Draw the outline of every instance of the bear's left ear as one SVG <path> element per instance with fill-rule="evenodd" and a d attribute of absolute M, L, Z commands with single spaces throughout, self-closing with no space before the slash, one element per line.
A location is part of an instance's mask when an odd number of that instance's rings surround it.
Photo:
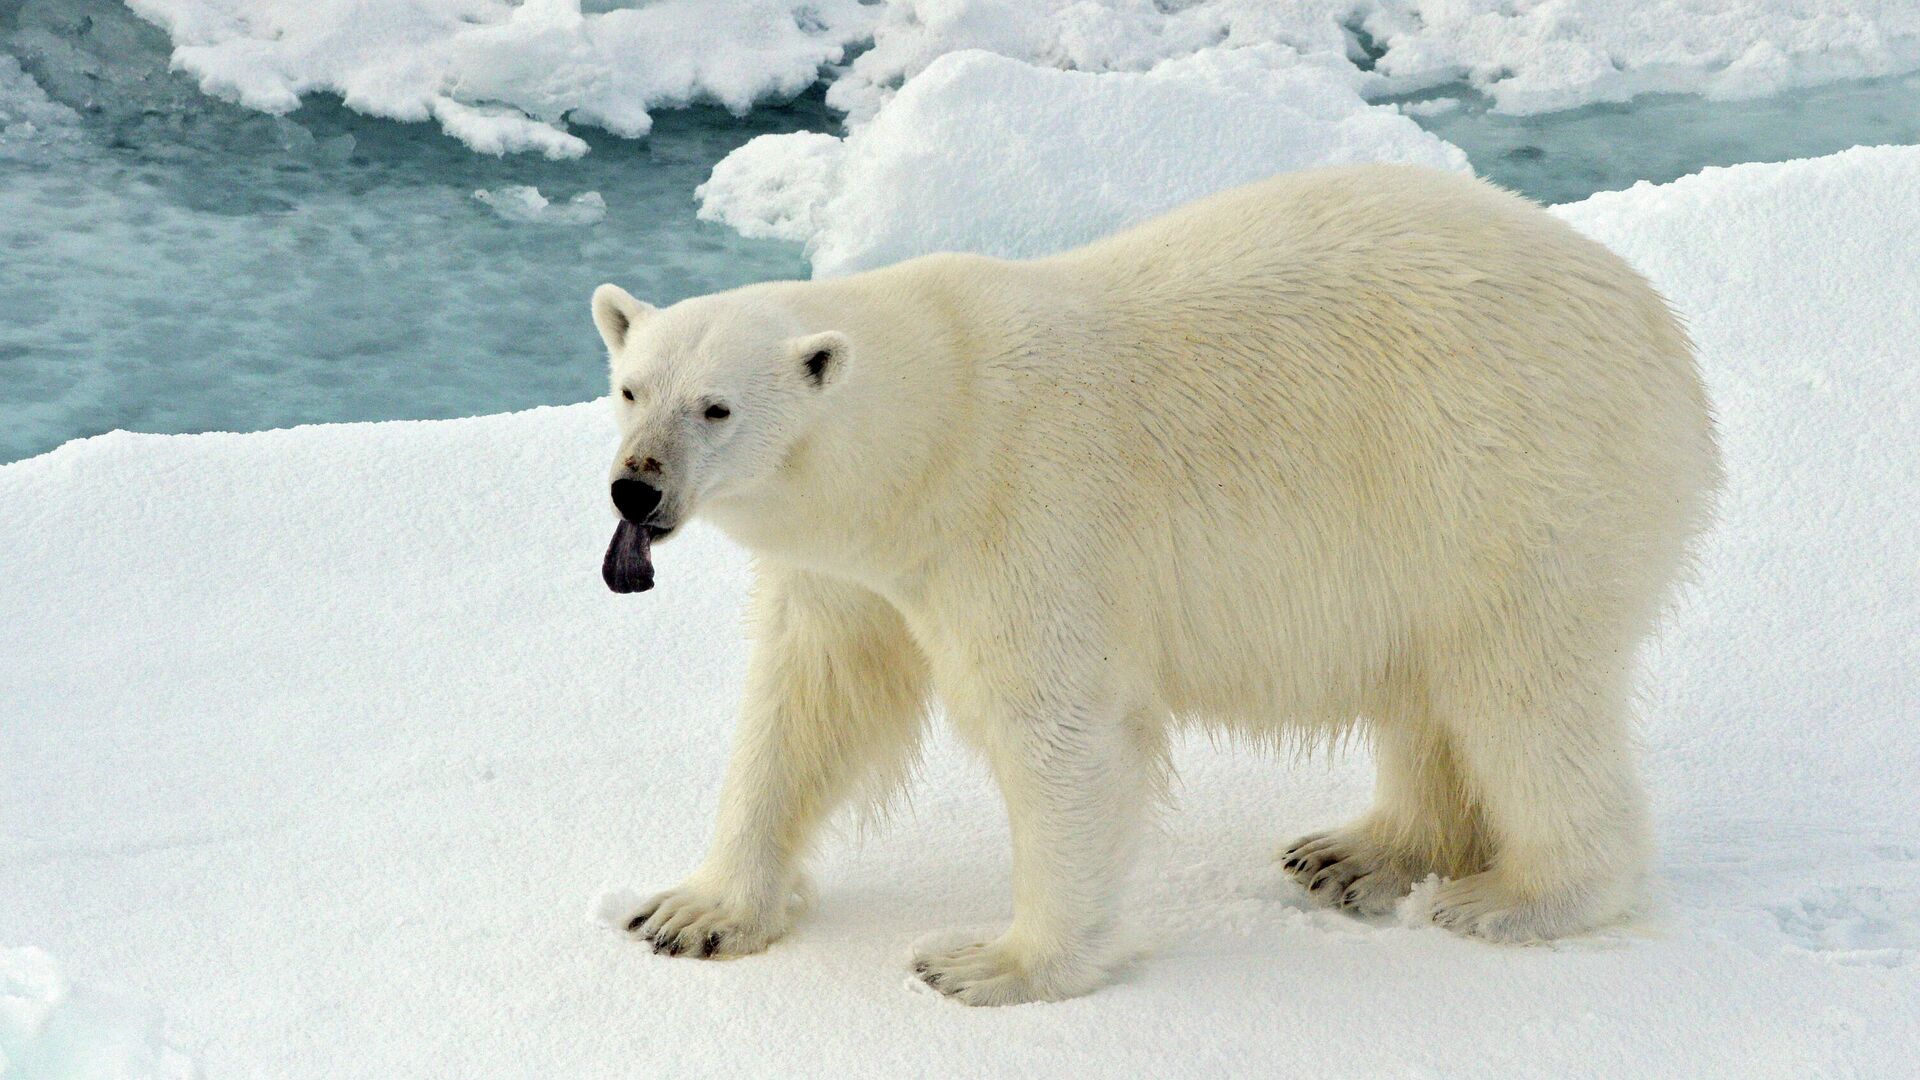
<path fill-rule="evenodd" d="M 655 312 L 653 307 L 637 299 L 616 284 L 602 284 L 593 293 L 591 306 L 594 320 L 610 352 L 619 352 L 632 326 L 644 320 Z"/>
<path fill-rule="evenodd" d="M 850 343 L 844 334 L 836 331 L 827 331 L 792 339 L 788 343 L 791 357 L 808 383 L 817 389 L 829 387 L 837 381 L 850 357 Z"/>

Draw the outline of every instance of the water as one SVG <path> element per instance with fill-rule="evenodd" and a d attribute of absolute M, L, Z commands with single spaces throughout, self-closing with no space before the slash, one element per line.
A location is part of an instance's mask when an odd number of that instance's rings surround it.
<path fill-rule="evenodd" d="M 594 151 L 577 162 L 477 155 L 425 125 L 369 119 L 322 98 L 281 119 L 214 102 L 167 68 L 167 40 L 114 0 L 0 0 L 0 462 L 39 453 L 71 438 L 117 428 L 151 431 L 249 430 L 315 421 L 450 417 L 586 399 L 604 392 L 604 358 L 584 309 L 593 285 L 611 279 L 655 303 L 807 271 L 797 246 L 748 239 L 694 218 L 693 190 L 722 155 L 760 132 L 837 129 L 817 95 L 740 118 L 710 108 L 661 113 L 647 141 L 625 141 L 582 130 Z M 1707 165 L 1819 155 L 1861 143 L 1920 143 L 1920 75 L 1826 86 L 1780 98 L 1731 103 L 1664 95 L 1528 118 L 1493 115 L 1472 92 L 1455 88 L 1409 97 L 1422 125 L 1465 149 L 1480 173 L 1549 203 L 1686 174 Z M 531 185 L 552 202 L 544 211 L 510 188 Z"/>
<path fill-rule="evenodd" d="M 166 37 L 112 0 L 0 0 L 0 130 L 6 127 L 9 56 L 65 111 L 64 123 L 40 106 L 33 135 L 12 127 L 0 141 L 0 462 L 39 453 L 71 438 L 118 428 L 165 432 L 259 429 L 312 421 L 452 417 L 588 399 L 605 392 L 605 355 L 586 311 L 592 287 L 609 279 L 656 303 L 773 278 L 806 276 L 805 258 L 795 245 L 743 239 L 725 227 L 696 221 L 693 191 L 717 160 L 757 133 L 835 128 L 836 118 L 813 97 L 739 118 L 715 108 L 665 112 L 641 143 L 582 131 L 593 152 L 576 162 L 477 155 L 428 125 L 373 120 L 321 99 L 282 119 L 215 102 L 168 68 Z M 532 184 L 554 203 L 545 220 L 510 220 L 520 203 L 500 189 Z M 568 200 L 593 191 L 606 203 L 603 222 L 566 224 Z"/>
<path fill-rule="evenodd" d="M 1734 101 L 1711 101 L 1692 95 L 1646 95 L 1625 103 L 1600 104 L 1554 113 L 1515 117 L 1490 113 L 1485 100 L 1466 87 L 1452 87 L 1398 100 L 1415 104 L 1415 118 L 1424 128 L 1464 149 L 1479 174 L 1546 203 L 1574 202 L 1598 191 L 1622 189 L 1642 180 L 1664 183 L 1710 166 L 1822 156 L 1858 145 L 1920 144 L 1920 72 L 1904 76 L 1828 84 L 1769 98 Z M 1437 113 L 1416 114 L 1448 102 L 1458 103 Z"/>

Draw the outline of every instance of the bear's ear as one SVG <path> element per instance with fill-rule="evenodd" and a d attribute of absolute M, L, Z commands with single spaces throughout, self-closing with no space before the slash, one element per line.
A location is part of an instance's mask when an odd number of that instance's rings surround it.
<path fill-rule="evenodd" d="M 790 355 L 806 381 L 815 388 L 826 388 L 837 381 L 850 357 L 850 343 L 844 334 L 836 331 L 826 331 L 789 340 Z"/>
<path fill-rule="evenodd" d="M 651 316 L 655 309 L 614 284 L 602 284 L 593 292 L 592 303 L 593 318 L 610 352 L 616 352 L 621 349 L 632 326 Z"/>

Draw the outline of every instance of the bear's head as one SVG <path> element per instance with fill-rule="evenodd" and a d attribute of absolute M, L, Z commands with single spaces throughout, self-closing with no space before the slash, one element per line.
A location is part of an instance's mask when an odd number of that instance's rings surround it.
<path fill-rule="evenodd" d="M 604 284 L 592 295 L 592 315 L 610 353 L 611 400 L 621 433 L 611 472 L 610 496 L 620 520 L 602 572 L 615 592 L 642 591 L 652 586 L 651 543 L 671 533 L 707 504 L 751 499 L 759 487 L 773 482 L 797 443 L 806 435 L 849 359 L 849 342 L 839 331 L 808 332 L 776 304 L 737 293 L 700 297 L 657 310 L 614 285 Z"/>

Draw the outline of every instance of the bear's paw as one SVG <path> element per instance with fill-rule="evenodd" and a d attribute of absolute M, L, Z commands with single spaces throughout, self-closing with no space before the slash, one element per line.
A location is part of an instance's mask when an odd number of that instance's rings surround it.
<path fill-rule="evenodd" d="M 991 1006 L 1060 1000 L 1085 994 L 1100 985 L 1107 977 L 1104 966 L 1069 950 L 1040 948 L 1015 942 L 1009 934 L 994 940 L 942 947 L 924 947 L 915 954 L 914 971 L 921 981 L 948 997 L 968 1005 Z"/>
<path fill-rule="evenodd" d="M 788 929 L 784 912 L 771 913 L 725 899 L 711 890 L 690 886 L 683 886 L 659 894 L 642 904 L 626 923 L 626 931 L 650 943 L 655 953 L 709 959 L 721 959 L 761 952 Z"/>

